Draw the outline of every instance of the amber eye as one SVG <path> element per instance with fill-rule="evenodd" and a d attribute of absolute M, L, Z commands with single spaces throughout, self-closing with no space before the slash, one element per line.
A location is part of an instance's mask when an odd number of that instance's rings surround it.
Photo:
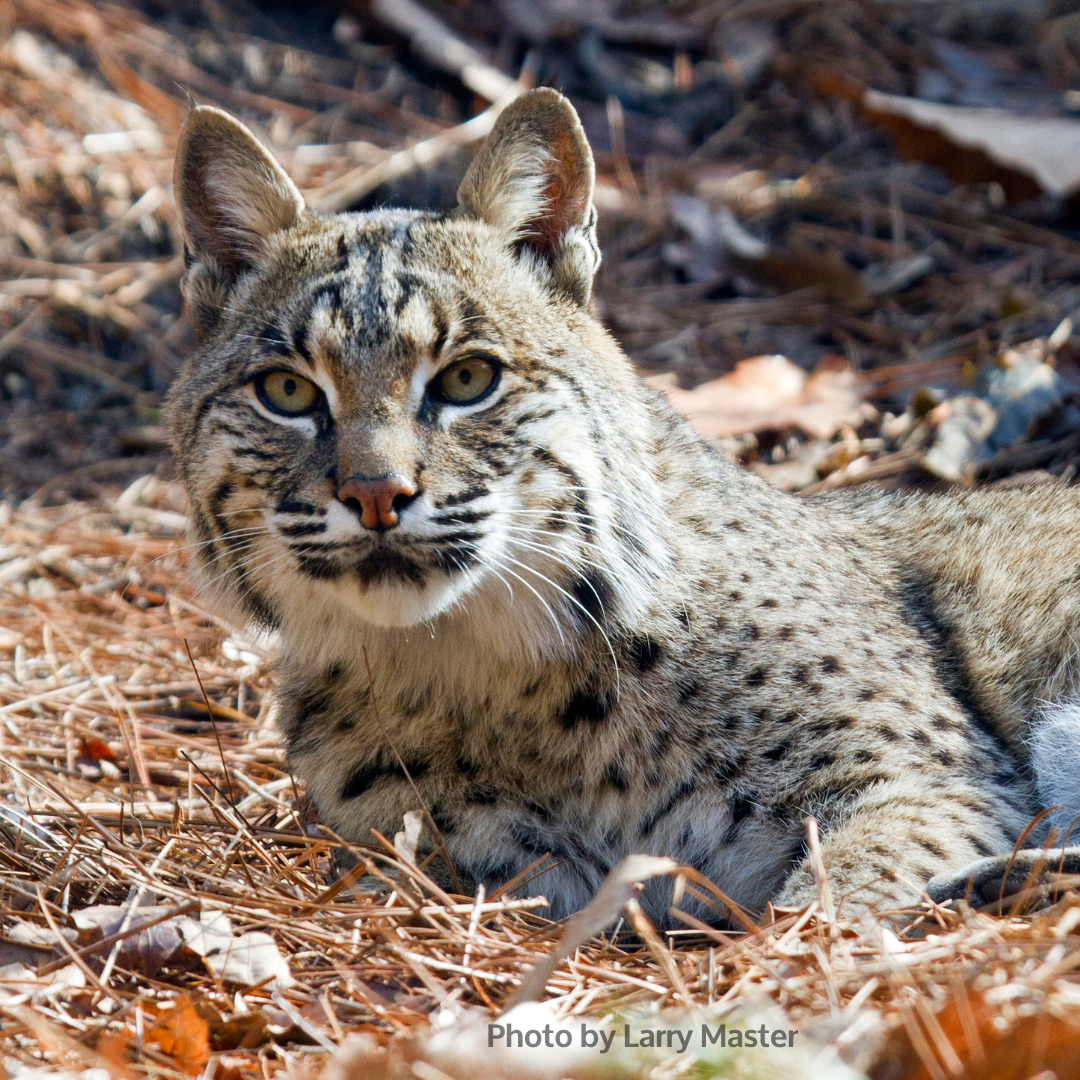
<path fill-rule="evenodd" d="M 319 392 L 316 386 L 308 380 L 291 372 L 285 371 L 276 371 L 259 377 L 255 382 L 256 390 L 260 399 L 265 406 L 273 411 L 284 415 L 295 416 L 310 412 L 318 400 Z"/>
<path fill-rule="evenodd" d="M 467 404 L 477 401 L 489 392 L 496 383 L 499 369 L 496 361 L 478 356 L 463 359 L 449 366 L 434 381 L 431 388 L 431 394 L 436 400 L 456 404 Z"/>

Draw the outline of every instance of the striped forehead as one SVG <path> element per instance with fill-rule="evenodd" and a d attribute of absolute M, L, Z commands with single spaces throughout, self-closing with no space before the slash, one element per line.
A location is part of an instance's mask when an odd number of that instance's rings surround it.
<path fill-rule="evenodd" d="M 413 354 L 438 355 L 448 341 L 452 346 L 463 334 L 479 330 L 484 321 L 475 304 L 462 292 L 460 281 L 442 269 L 415 243 L 413 228 L 421 214 L 393 211 L 340 220 L 341 233 L 331 242 L 334 257 L 320 259 L 320 269 L 295 294 L 278 332 L 270 336 L 312 365 L 326 364 L 356 373 L 358 369 L 367 373 Z"/>

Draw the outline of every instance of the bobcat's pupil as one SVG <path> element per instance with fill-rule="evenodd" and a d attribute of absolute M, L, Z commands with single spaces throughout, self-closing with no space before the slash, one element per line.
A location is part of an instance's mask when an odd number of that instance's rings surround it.
<path fill-rule="evenodd" d="M 297 385 L 295 380 L 289 379 L 284 382 L 284 390 L 287 396 L 291 396 L 297 391 Z"/>
<path fill-rule="evenodd" d="M 472 373 L 467 369 L 463 369 L 458 372 L 457 378 L 460 382 L 467 385 L 472 380 Z"/>

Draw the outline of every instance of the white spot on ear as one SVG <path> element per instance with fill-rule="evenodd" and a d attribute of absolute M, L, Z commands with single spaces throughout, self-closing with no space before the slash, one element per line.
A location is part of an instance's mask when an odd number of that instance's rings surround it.
<path fill-rule="evenodd" d="M 1038 792 L 1043 806 L 1060 806 L 1048 817 L 1048 822 L 1059 830 L 1058 844 L 1075 818 L 1080 817 L 1080 701 L 1047 704 L 1039 711 L 1030 744 L 1032 765 L 1035 772 Z M 1073 844 L 1080 842 L 1080 822 L 1076 822 L 1069 842 Z"/>

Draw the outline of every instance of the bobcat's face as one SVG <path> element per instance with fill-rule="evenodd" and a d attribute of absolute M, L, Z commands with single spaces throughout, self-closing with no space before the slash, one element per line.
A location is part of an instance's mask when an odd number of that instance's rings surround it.
<path fill-rule="evenodd" d="M 537 289 L 535 271 L 501 246 L 484 223 L 396 211 L 307 222 L 302 245 L 293 241 L 279 262 L 261 276 L 238 286 L 208 354 L 173 394 L 173 412 L 187 446 L 186 473 L 200 539 L 207 539 L 205 570 L 258 614 L 273 621 L 284 607 L 320 602 L 340 605 L 381 626 L 408 626 L 425 621 L 502 575 L 525 590 L 538 584 L 537 538 L 545 548 L 574 522 L 587 526 L 581 487 L 592 467 L 581 455 L 582 414 L 573 367 L 582 347 L 566 325 L 570 304 Z"/>
<path fill-rule="evenodd" d="M 586 311 L 596 255 L 591 156 L 571 106 L 552 91 L 538 91 L 510 105 L 462 183 L 459 208 L 449 216 L 390 210 L 322 218 L 311 213 L 287 177 L 244 128 L 215 109 L 196 109 L 178 147 L 176 185 L 187 241 L 186 295 L 204 343 L 171 391 L 170 412 L 177 454 L 188 490 L 207 583 L 270 626 L 317 607 L 385 627 L 409 627 L 497 590 L 507 599 L 535 597 L 548 611 L 565 600 L 587 616 L 602 596 L 586 570 L 567 579 L 566 568 L 590 563 L 593 527 L 604 509 L 589 500 L 603 473 L 592 387 L 633 379 L 628 366 Z"/>

